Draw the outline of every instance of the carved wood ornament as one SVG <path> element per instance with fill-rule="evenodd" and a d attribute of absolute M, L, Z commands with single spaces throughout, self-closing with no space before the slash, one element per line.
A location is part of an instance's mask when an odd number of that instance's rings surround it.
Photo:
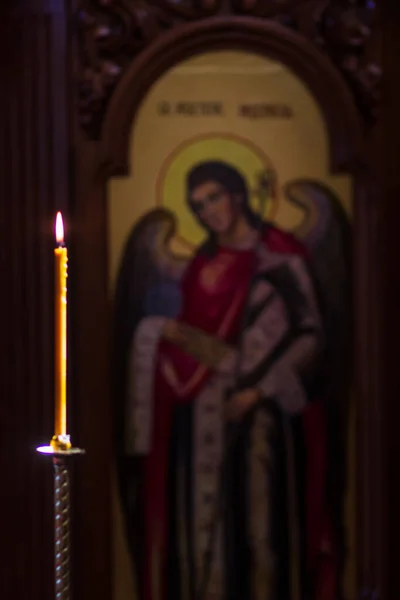
<path fill-rule="evenodd" d="M 329 57 L 348 83 L 360 112 L 367 122 L 374 118 L 379 97 L 380 67 L 366 56 L 366 48 L 370 37 L 374 8 L 374 0 L 149 0 L 89 0 L 84 2 L 78 16 L 82 68 L 79 89 L 79 116 L 81 124 L 91 138 L 99 138 L 105 112 L 113 92 L 132 60 L 138 56 L 151 44 L 166 33 L 175 31 L 183 24 L 202 22 L 211 25 L 216 18 L 239 17 L 251 17 L 261 23 L 268 23 L 291 31 L 313 43 L 316 48 Z"/>
<path fill-rule="evenodd" d="M 79 398 L 79 426 L 88 454 L 86 471 L 97 477 L 92 499 L 81 493 L 82 517 L 79 526 L 91 531 L 104 529 L 106 517 L 91 512 L 91 506 L 102 497 L 104 510 L 110 513 L 109 484 L 103 469 L 112 468 L 112 431 L 110 426 L 111 402 L 105 390 L 109 389 L 109 360 L 107 245 L 107 179 L 128 172 L 129 139 L 136 112 L 149 89 L 162 74 L 179 62 L 194 55 L 215 50 L 242 50 L 259 54 L 284 63 L 309 87 L 324 114 L 330 145 L 331 171 L 352 174 L 354 181 L 355 213 L 354 257 L 355 395 L 358 407 L 357 444 L 360 503 L 357 507 L 358 580 L 360 592 L 367 590 L 366 598 L 383 585 L 382 504 L 380 479 L 381 443 L 379 419 L 384 369 L 375 349 L 381 345 L 382 315 L 379 246 L 377 235 L 377 189 L 367 177 L 363 134 L 378 116 L 381 68 L 370 58 L 368 48 L 373 24 L 374 0 L 85 0 L 77 14 L 79 45 L 78 118 L 85 135 L 78 148 L 78 186 L 75 218 L 79 224 L 76 239 L 76 252 L 80 258 L 76 284 L 78 328 L 82 331 L 77 358 L 77 394 Z M 96 543 L 98 569 L 107 572 L 109 557 L 109 528 Z M 86 566 L 80 575 L 88 586 L 97 585 L 98 598 L 109 598 L 97 579 L 97 574 Z M 90 417 L 93 397 L 97 404 L 97 420 L 94 424 Z M 86 556 L 83 544 L 79 551 Z M 96 307 L 91 299 L 97 297 Z"/>

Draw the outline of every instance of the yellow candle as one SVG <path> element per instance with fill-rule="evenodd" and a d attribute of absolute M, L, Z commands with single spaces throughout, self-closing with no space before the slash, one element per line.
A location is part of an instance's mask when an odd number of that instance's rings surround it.
<path fill-rule="evenodd" d="M 57 213 L 55 230 L 56 236 L 57 246 L 54 251 L 55 261 L 55 425 L 54 438 L 67 436 L 67 268 L 68 256 L 67 249 L 64 244 L 64 230 L 61 212 Z"/>

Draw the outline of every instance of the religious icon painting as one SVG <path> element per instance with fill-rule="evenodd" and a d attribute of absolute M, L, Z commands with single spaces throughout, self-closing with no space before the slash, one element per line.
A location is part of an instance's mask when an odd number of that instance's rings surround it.
<path fill-rule="evenodd" d="M 349 391 L 351 379 L 350 257 L 351 253 L 351 183 L 347 178 L 329 173 L 327 131 L 317 103 L 303 83 L 282 64 L 244 52 L 217 52 L 195 57 L 173 68 L 153 85 L 142 105 L 131 131 L 131 175 L 110 183 L 109 222 L 111 281 L 114 304 L 114 357 L 119 506 L 124 520 L 117 553 L 130 554 L 132 597 L 147 600 L 336 600 L 352 587 L 351 504 L 346 484 Z"/>

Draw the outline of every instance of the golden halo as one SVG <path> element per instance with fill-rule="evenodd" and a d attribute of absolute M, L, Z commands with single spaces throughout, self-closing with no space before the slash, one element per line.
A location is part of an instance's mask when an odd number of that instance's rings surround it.
<path fill-rule="evenodd" d="M 198 136 L 186 141 L 175 149 L 164 162 L 159 173 L 156 186 L 157 194 L 157 204 L 169 210 L 178 217 L 178 238 L 187 246 L 191 248 L 200 244 L 205 239 L 205 233 L 187 206 L 185 185 L 187 172 L 196 164 L 208 160 L 221 160 L 233 166 L 245 177 L 250 194 L 250 203 L 255 212 L 259 213 L 258 197 L 250 192 L 258 186 L 257 177 L 260 172 L 266 169 L 276 172 L 270 160 L 261 149 L 247 139 L 231 134 L 211 134 L 202 136 Z M 272 220 L 277 208 L 277 200 L 274 196 L 266 202 L 263 218 Z"/>

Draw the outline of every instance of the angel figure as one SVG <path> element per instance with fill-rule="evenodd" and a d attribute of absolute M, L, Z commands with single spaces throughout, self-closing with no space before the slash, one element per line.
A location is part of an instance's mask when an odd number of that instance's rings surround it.
<path fill-rule="evenodd" d="M 289 233 L 264 220 L 251 207 L 247 181 L 236 168 L 222 161 L 207 161 L 195 165 L 186 176 L 187 204 L 208 236 L 189 261 L 172 253 L 168 244 L 176 231 L 175 215 L 161 208 L 148 213 L 134 228 L 125 247 L 118 278 L 115 301 L 115 391 L 119 480 L 128 540 L 131 548 L 140 600 L 336 600 L 342 597 L 341 576 L 344 554 L 342 507 L 344 484 L 344 426 L 349 367 L 349 223 L 338 201 L 329 189 L 314 180 L 291 181 L 286 187 L 286 197 L 304 211 L 304 221 L 295 233 Z M 274 182 L 264 178 L 263 185 L 273 189 Z"/>

